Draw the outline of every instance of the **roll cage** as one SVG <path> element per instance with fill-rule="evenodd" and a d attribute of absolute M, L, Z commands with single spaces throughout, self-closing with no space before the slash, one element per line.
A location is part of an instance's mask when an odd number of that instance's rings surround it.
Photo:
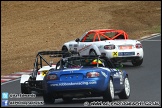
<path fill-rule="evenodd" d="M 85 35 L 84 34 L 80 41 L 83 42 L 93 42 L 98 41 L 109 40 L 122 39 L 126 39 L 124 40 L 128 39 L 128 34 L 122 30 L 118 30 L 108 29 L 105 29 L 101 30 L 92 30 L 88 31 Z"/>
<path fill-rule="evenodd" d="M 48 60 L 47 62 L 47 59 L 46 59 L 42 56 L 47 55 L 48 57 L 48 54 L 50 58 L 63 58 L 65 55 L 69 57 L 70 56 L 78 54 L 78 52 L 72 51 L 64 52 L 66 51 L 41 51 L 37 53 L 34 64 L 33 72 L 32 76 L 35 77 L 36 77 L 38 70 L 44 66 L 43 62 L 44 60 L 45 64 L 51 67 L 52 67 L 52 62 L 51 64 Z"/>

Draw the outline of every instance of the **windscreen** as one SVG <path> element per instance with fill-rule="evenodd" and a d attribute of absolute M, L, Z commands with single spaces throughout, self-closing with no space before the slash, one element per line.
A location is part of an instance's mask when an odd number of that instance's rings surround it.
<path fill-rule="evenodd" d="M 101 67 L 105 67 L 104 61 L 105 62 L 103 59 L 94 58 L 90 57 L 73 57 L 71 58 L 64 58 L 63 63 L 64 66 L 62 67 L 67 68 L 84 67 L 89 67 L 93 66 L 94 67 L 99 67 L 97 66 Z"/>

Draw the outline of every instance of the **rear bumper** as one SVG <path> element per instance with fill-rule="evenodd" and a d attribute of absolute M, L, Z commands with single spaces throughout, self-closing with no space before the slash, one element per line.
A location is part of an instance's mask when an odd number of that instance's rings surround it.
<path fill-rule="evenodd" d="M 116 58 L 111 58 L 112 61 L 117 62 L 127 62 L 131 61 L 135 59 L 137 59 L 141 60 L 143 58 L 141 57 L 114 57 Z"/>
<path fill-rule="evenodd" d="M 91 88 L 87 89 L 68 89 L 64 90 L 54 91 L 49 92 L 49 94 L 56 98 L 70 97 L 74 98 L 89 97 L 98 97 L 103 95 L 103 92 L 97 91 L 93 89 L 89 89 Z"/>
<path fill-rule="evenodd" d="M 92 80 L 76 81 L 70 81 L 66 82 L 60 81 L 47 81 L 45 85 L 45 89 L 46 93 L 50 93 L 54 92 L 61 93 L 65 93 L 65 91 L 69 91 L 71 92 L 73 91 L 80 92 L 80 90 L 86 90 L 84 91 L 89 90 L 86 92 L 92 91 L 101 92 L 105 90 L 107 86 L 106 84 L 104 87 L 104 82 L 105 84 L 104 80 L 96 79 L 98 80 Z"/>
<path fill-rule="evenodd" d="M 143 50 L 144 49 L 138 49 L 134 50 L 106 50 L 101 53 L 101 54 L 106 56 L 110 59 L 115 60 L 113 61 L 118 61 L 122 62 L 131 61 L 133 59 L 142 59 L 144 55 Z M 130 52 L 135 54 L 133 55 L 121 55 L 121 53 L 131 53 Z"/>

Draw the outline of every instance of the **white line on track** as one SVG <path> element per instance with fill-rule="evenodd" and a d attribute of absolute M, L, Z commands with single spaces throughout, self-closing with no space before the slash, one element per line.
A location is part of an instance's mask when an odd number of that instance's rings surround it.
<path fill-rule="evenodd" d="M 2 79 L 0 80 L 7 81 L 12 80 L 10 79 Z"/>
<path fill-rule="evenodd" d="M 17 78 L 21 76 L 14 76 L 8 75 L 6 76 L 1 76 L 1 80 L 4 78 Z"/>
<path fill-rule="evenodd" d="M 145 36 L 141 39 L 138 41 L 144 41 L 157 37 L 161 36 L 161 34 L 159 33 L 155 33 L 157 34 L 153 34 L 149 36 Z M 161 41 L 161 40 L 160 39 L 160 41 Z"/>
<path fill-rule="evenodd" d="M 13 80 L 2 83 L 0 84 L 2 85 L 12 82 L 19 80 L 21 79 L 19 78 L 14 80 Z"/>
<path fill-rule="evenodd" d="M 142 40 L 145 41 L 153 41 L 157 42 L 158 41 L 162 41 L 160 40 Z"/>

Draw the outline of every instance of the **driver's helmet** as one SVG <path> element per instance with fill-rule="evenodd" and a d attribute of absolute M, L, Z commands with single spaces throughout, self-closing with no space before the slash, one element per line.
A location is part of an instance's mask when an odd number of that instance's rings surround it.
<path fill-rule="evenodd" d="M 98 61 L 98 64 L 103 64 L 101 60 L 97 59 L 95 59 L 90 63 L 93 64 L 97 64 Z"/>

